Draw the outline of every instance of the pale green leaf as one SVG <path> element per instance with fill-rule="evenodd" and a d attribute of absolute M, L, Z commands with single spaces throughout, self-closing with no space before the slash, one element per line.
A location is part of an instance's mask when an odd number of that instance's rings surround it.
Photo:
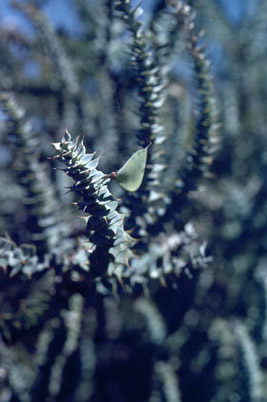
<path fill-rule="evenodd" d="M 134 192 L 134 191 L 138 190 L 142 183 L 146 164 L 148 147 L 146 147 L 135 152 L 122 167 L 117 173 L 115 180 L 126 190 L 130 192 Z"/>

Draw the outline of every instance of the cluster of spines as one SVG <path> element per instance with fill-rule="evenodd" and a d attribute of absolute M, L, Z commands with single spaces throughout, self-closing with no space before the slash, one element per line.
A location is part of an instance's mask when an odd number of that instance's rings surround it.
<path fill-rule="evenodd" d="M 89 254 L 90 275 L 94 278 L 116 275 L 119 279 L 123 276 L 129 276 L 129 268 L 128 261 L 131 256 L 131 247 L 133 244 L 133 240 L 129 234 L 125 231 L 123 226 L 124 216 L 116 211 L 118 203 L 112 196 L 107 187 L 110 178 L 102 172 L 96 169 L 100 158 L 94 158 L 95 153 L 87 154 L 82 139 L 77 137 L 73 142 L 70 135 L 67 131 L 61 142 L 53 144 L 58 152 L 55 158 L 66 165 L 66 168 L 62 169 L 67 175 L 73 179 L 75 183 L 70 189 L 83 199 L 77 203 L 78 210 L 86 214 L 85 218 L 87 222 L 87 232 L 89 243 L 87 247 Z"/>
<path fill-rule="evenodd" d="M 191 279 L 200 268 L 206 268 L 212 260 L 211 256 L 207 255 L 206 250 L 206 243 L 201 244 L 194 228 L 191 222 L 188 222 L 183 231 L 169 235 L 165 235 L 162 233 L 152 242 L 148 246 L 147 252 L 132 261 L 131 265 L 135 272 L 138 272 L 143 275 L 144 284 L 146 284 L 147 279 L 158 281 L 164 286 L 169 285 L 176 287 L 177 279 L 185 275 Z"/>
<path fill-rule="evenodd" d="M 159 362 L 161 363 L 158 366 L 158 372 L 162 378 L 161 381 L 166 385 L 165 387 L 167 391 L 166 393 L 168 394 L 168 390 L 169 388 L 170 393 L 172 389 L 171 384 L 168 380 L 167 382 L 168 376 L 168 364 L 164 362 L 164 363 Z M 91 234 L 92 235 L 96 228 L 94 223 L 91 222 L 92 224 L 89 231 L 89 238 Z M 79 208 L 79 209 L 83 210 L 87 208 L 87 204 L 84 202 L 78 204 Z M 80 196 L 82 192 L 84 196 L 84 190 L 80 188 L 79 187 L 79 192 L 76 187 L 76 191 Z M 117 247 L 117 251 L 120 253 L 115 255 L 119 255 L 123 257 L 123 261 L 125 261 L 123 253 L 120 252 Z M 86 212 L 90 214 L 90 207 Z M 65 337 L 63 343 L 65 346 L 66 342 Z M 103 195 L 103 199 L 105 199 L 104 195 L 105 191 L 102 195 Z M 102 228 L 99 224 L 98 229 Z M 77 160 L 74 162 L 74 166 L 76 164 Z M 75 190 L 72 186 L 72 189 L 75 193 Z M 78 339 L 74 337 L 75 342 Z M 77 175 L 77 179 L 79 182 L 79 178 Z M 105 185 L 105 181 L 101 183 Z M 124 233 L 122 229 L 122 237 Z M 52 328 L 52 330 L 52 336 L 54 333 Z M 170 379 L 172 379 L 172 375 L 171 374 Z M 177 395 L 176 397 L 176 401 L 178 399 Z M 112 246 L 110 250 L 114 249 L 113 248 Z M 120 235 L 119 237 L 119 243 L 120 241 Z M 77 145 L 76 143 L 77 147 L 78 149 L 78 143 Z M 90 203 L 89 201 L 90 206 L 92 206 Z M 101 198 L 100 196 L 100 200 L 101 202 Z M 106 242 L 107 238 L 105 238 Z M 94 252 L 93 247 L 92 250 Z M 106 216 L 110 215 L 108 214 L 109 215 L 104 215 Z M 96 217 L 99 218 L 99 216 Z M 99 193 L 100 195 L 100 190 Z M 97 239 L 97 234 L 96 237 Z M 112 264 L 111 262 L 110 265 Z M 68 334 L 67 337 L 68 339 Z M 171 396 L 170 399 L 171 401 Z"/>
<path fill-rule="evenodd" d="M 13 144 L 13 159 L 19 164 L 15 167 L 19 183 L 25 190 L 25 197 L 23 201 L 28 213 L 28 225 L 31 229 L 32 235 L 31 241 L 36 245 L 39 256 L 47 252 L 55 251 L 55 247 L 59 244 L 67 230 L 66 226 L 61 221 L 60 214 L 58 214 L 58 204 L 53 186 L 46 170 L 47 166 L 44 162 L 40 162 L 39 147 L 39 141 L 36 136 L 32 133 L 32 128 L 30 122 L 26 120 L 24 110 L 19 107 L 11 93 L 0 93 L 0 103 L 7 115 L 8 119 L 8 127 L 7 131 Z M 24 238 L 19 240 L 25 242 Z"/>
<path fill-rule="evenodd" d="M 19 247 L 8 238 L 0 238 L 0 266 L 1 298 L 2 310 L 0 322 L 0 326 L 2 334 L 6 341 L 11 343 L 16 340 L 19 334 L 26 334 L 39 324 L 40 320 L 48 309 L 50 299 L 53 289 L 54 273 L 49 270 L 50 266 L 50 262 L 47 258 L 41 262 L 36 254 L 34 246 L 25 244 Z M 16 289 L 15 297 L 11 290 Z M 14 296 L 10 299 L 9 293 Z M 17 300 L 17 295 L 21 298 Z"/>
<path fill-rule="evenodd" d="M 142 24 L 137 18 L 142 12 L 140 4 L 132 10 L 130 1 L 124 0 L 115 2 L 116 9 L 122 13 L 122 17 L 126 22 L 133 36 L 133 42 L 131 46 L 131 63 L 134 67 L 136 87 L 140 98 L 139 103 L 140 128 L 137 133 L 137 136 L 140 146 L 144 147 L 151 143 L 151 146 L 148 151 L 148 157 L 146 170 L 142 186 L 139 192 L 142 196 L 145 194 L 147 198 L 146 203 L 148 207 L 152 208 L 151 212 L 153 213 L 153 204 L 163 196 L 159 178 L 165 167 L 160 158 L 160 150 L 166 138 L 163 127 L 160 123 L 160 115 L 159 111 L 165 100 L 165 92 L 166 82 L 164 73 L 157 64 L 155 56 L 153 55 L 154 49 L 150 49 L 149 44 L 144 32 Z"/>
<path fill-rule="evenodd" d="M 197 92 L 198 99 L 199 97 L 197 115 L 195 119 L 194 136 L 189 151 L 186 153 L 183 164 L 177 170 L 177 179 L 174 187 L 169 195 L 170 199 L 166 206 L 166 208 L 160 219 L 148 229 L 151 232 L 157 231 L 161 229 L 160 221 L 163 222 L 172 221 L 179 228 L 181 212 L 183 208 L 186 204 L 191 191 L 197 190 L 200 180 L 204 177 L 208 175 L 209 168 L 214 159 L 214 155 L 218 145 L 217 126 L 217 117 L 213 84 L 210 69 L 210 64 L 206 57 L 203 49 L 200 45 L 200 40 L 202 33 L 197 31 L 195 25 L 195 15 L 193 14 L 190 6 L 185 4 L 182 1 L 178 0 L 173 2 L 171 10 L 177 20 L 177 24 L 188 34 L 186 39 L 188 47 L 193 63 L 193 67 Z"/>
<path fill-rule="evenodd" d="M 194 132 L 194 138 L 189 150 L 185 156 L 184 162 L 177 172 L 178 178 L 170 195 L 170 201 L 160 186 L 160 178 L 164 165 L 159 161 L 156 149 L 156 144 L 162 144 L 165 140 L 159 120 L 159 109 L 162 105 L 165 97 L 164 91 L 163 74 L 156 62 L 149 52 L 147 40 L 142 29 L 142 25 L 137 19 L 140 12 L 140 4 L 133 11 L 130 6 L 130 1 L 125 0 L 116 2 L 116 8 L 123 13 L 123 17 L 126 21 L 134 37 L 131 49 L 133 63 L 137 74 L 137 86 L 141 100 L 140 105 L 141 128 L 137 136 L 143 145 L 150 140 L 152 146 L 148 153 L 148 161 L 143 184 L 140 190 L 133 198 L 142 199 L 142 206 L 146 205 L 146 210 L 135 207 L 138 215 L 134 222 L 128 222 L 135 227 L 140 226 L 139 233 L 158 233 L 162 228 L 161 222 L 171 220 L 176 221 L 180 214 L 184 202 L 191 190 L 196 190 L 200 179 L 207 174 L 208 168 L 212 162 L 218 141 L 216 134 L 216 113 L 213 87 L 209 63 L 200 44 L 201 33 L 196 31 L 194 17 L 190 7 L 181 1 L 171 2 L 169 9 L 176 20 L 176 25 L 187 32 L 187 44 L 192 57 L 198 98 L 199 102 Z M 161 203 L 157 201 L 160 197 Z M 143 198 L 146 193 L 146 200 Z"/>
<path fill-rule="evenodd" d="M 18 274 L 22 274 L 29 278 L 31 278 L 33 274 L 40 272 L 49 267 L 48 259 L 40 262 L 36 254 L 36 250 L 35 246 L 31 245 L 23 244 L 19 247 L 10 239 L 7 237 L 0 237 L 0 249 L 1 253 L 0 266 L 4 273 L 10 277 L 14 277 Z"/>
<path fill-rule="evenodd" d="M 209 166 L 213 162 L 215 150 L 217 149 L 218 139 L 216 132 L 217 125 L 216 118 L 216 109 L 213 85 L 210 68 L 210 64 L 205 55 L 203 48 L 200 44 L 200 39 L 203 33 L 197 31 L 195 27 L 195 17 L 189 5 L 185 5 L 179 0 L 174 12 L 181 23 L 188 36 L 188 48 L 192 58 L 195 77 L 196 86 L 199 99 L 199 104 L 197 113 L 193 143 L 190 150 L 187 154 L 185 159 L 185 163 L 180 173 L 178 173 L 178 179 L 176 183 L 176 194 L 180 197 L 186 194 L 190 191 L 196 189 L 200 178 L 207 173 Z"/>

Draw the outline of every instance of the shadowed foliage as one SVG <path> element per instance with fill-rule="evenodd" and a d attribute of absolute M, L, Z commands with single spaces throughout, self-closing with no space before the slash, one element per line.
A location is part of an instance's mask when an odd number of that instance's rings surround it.
<path fill-rule="evenodd" d="M 240 19 L 233 19 L 222 2 L 213 0 L 156 0 L 149 7 L 129 0 L 73 0 L 67 3 L 80 23 L 76 32 L 69 30 L 67 17 L 63 28 L 54 25 L 46 15 L 46 2 L 39 0 L 12 1 L 12 10 L 31 26 L 30 34 L 19 25 L 1 24 L 0 31 L 0 308 L 0 400 L 4 402 L 226 402 L 262 402 L 266 401 L 267 342 L 266 189 L 266 103 L 267 97 L 266 0 L 251 3 L 251 8 L 243 7 Z"/>

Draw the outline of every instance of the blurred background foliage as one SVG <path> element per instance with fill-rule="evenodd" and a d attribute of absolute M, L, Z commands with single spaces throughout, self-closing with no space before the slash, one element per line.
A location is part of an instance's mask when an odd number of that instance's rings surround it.
<path fill-rule="evenodd" d="M 104 155 L 99 164 L 106 173 L 117 170 L 136 147 L 135 133 L 140 123 L 135 109 L 138 102 L 129 55 L 130 34 L 126 31 L 122 20 L 115 16 L 112 1 L 75 0 L 71 1 L 19 1 L 0 3 L 0 91 L 14 93 L 18 103 L 26 112 L 16 107 L 14 113 L 18 125 L 11 136 L 5 110 L 0 111 L 0 184 L 0 227 L 2 235 L 0 261 L 9 256 L 8 270 L 13 269 L 11 280 L 3 267 L 0 272 L 1 323 L 5 322 L 0 347 L 0 401 L 59 401 L 240 402 L 263 402 L 267 400 L 267 229 L 267 112 L 267 0 L 244 1 L 192 0 L 187 2 L 195 10 L 197 29 L 204 29 L 203 43 L 211 63 L 218 113 L 220 144 L 208 178 L 203 178 L 197 191 L 192 191 L 179 210 L 180 218 L 174 237 L 162 238 L 167 255 L 173 245 L 189 244 L 190 259 L 198 258 L 198 270 L 184 271 L 174 283 L 154 283 L 146 296 L 140 290 L 131 295 L 124 291 L 118 296 L 94 292 L 90 295 L 76 292 L 75 280 L 64 279 L 64 290 L 58 298 L 58 266 L 64 264 L 57 255 L 52 263 L 42 259 L 38 263 L 40 272 L 48 266 L 56 267 L 30 282 L 16 273 L 16 261 L 25 261 L 25 271 L 36 264 L 36 253 L 29 244 L 37 245 L 39 258 L 44 255 L 44 239 L 32 238 L 27 222 L 32 206 L 21 202 L 25 195 L 22 176 L 13 166 L 21 163 L 21 150 L 16 148 L 16 131 L 35 134 L 30 153 L 37 152 L 40 166 L 31 167 L 38 177 L 38 185 L 34 182 L 30 190 L 36 195 L 44 188 L 48 189 L 43 219 L 59 220 L 58 232 L 48 231 L 45 235 L 46 251 L 57 247 L 57 254 L 64 256 L 78 237 L 84 235 L 84 225 L 71 212 L 72 196 L 63 194 L 70 181 L 52 168 L 48 159 L 53 153 L 50 143 L 60 140 L 66 128 L 72 133 L 83 135 L 86 149 Z M 162 0 L 144 1 L 142 5 L 145 11 L 141 18 L 151 42 L 156 36 L 158 49 L 167 39 L 173 41 L 167 57 L 163 50 L 157 62 L 167 69 L 166 105 L 160 111 L 167 137 L 164 159 L 169 168 L 162 176 L 170 188 L 192 138 L 194 115 L 198 100 L 192 70 L 192 62 L 186 53 L 183 33 L 175 29 L 163 12 L 167 5 Z M 192 255 L 191 240 L 199 241 L 199 257 Z M 59 204 L 54 203 L 49 187 L 58 196 Z M 114 185 L 114 195 L 123 198 L 123 193 Z M 11 243 L 9 238 L 18 244 L 27 243 L 22 248 Z M 155 245 L 149 253 L 158 253 Z M 37 320 L 41 310 L 42 324 Z M 81 266 L 82 248 L 78 259 Z"/>

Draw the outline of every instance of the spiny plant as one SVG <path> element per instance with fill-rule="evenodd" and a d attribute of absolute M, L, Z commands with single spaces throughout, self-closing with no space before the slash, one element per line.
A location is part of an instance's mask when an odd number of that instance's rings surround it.
<path fill-rule="evenodd" d="M 13 7 L 25 17 L 36 30 L 33 36 L 6 28 L 0 30 L 1 62 L 0 73 L 1 139 L 6 157 L 3 162 L 1 206 L 0 273 L 1 326 L 0 356 L 1 398 L 5 401 L 189 401 L 263 401 L 265 328 L 257 318 L 252 319 L 249 304 L 241 294 L 245 286 L 258 289 L 258 295 L 249 299 L 256 310 L 266 311 L 266 284 L 263 265 L 257 260 L 257 274 L 246 271 L 243 283 L 240 275 L 232 286 L 225 280 L 225 262 L 232 264 L 229 254 L 232 240 L 222 241 L 224 230 L 218 215 L 222 215 L 227 224 L 227 206 L 213 210 L 220 179 L 210 180 L 208 201 L 198 190 L 200 183 L 208 183 L 211 165 L 218 150 L 217 117 L 212 75 L 198 21 L 208 26 L 200 0 L 194 3 L 199 12 L 198 19 L 189 5 L 180 0 L 156 1 L 143 20 L 141 7 L 127 0 L 92 2 L 84 0 L 72 0 L 82 24 L 81 31 L 73 35 L 66 29 L 53 28 L 42 9 L 42 1 L 13 2 Z M 263 208 L 264 184 L 252 210 Z M 216 7 L 209 1 L 208 11 L 217 15 Z M 28 64 L 39 72 L 33 77 L 27 69 Z M 215 170 L 225 155 L 223 144 Z M 247 214 L 241 224 L 247 229 L 249 219 Z M 176 63 L 185 62 L 180 75 Z M 254 256 L 258 250 L 255 246 L 250 253 Z M 211 206 L 209 210 L 202 205 L 206 203 Z"/>

